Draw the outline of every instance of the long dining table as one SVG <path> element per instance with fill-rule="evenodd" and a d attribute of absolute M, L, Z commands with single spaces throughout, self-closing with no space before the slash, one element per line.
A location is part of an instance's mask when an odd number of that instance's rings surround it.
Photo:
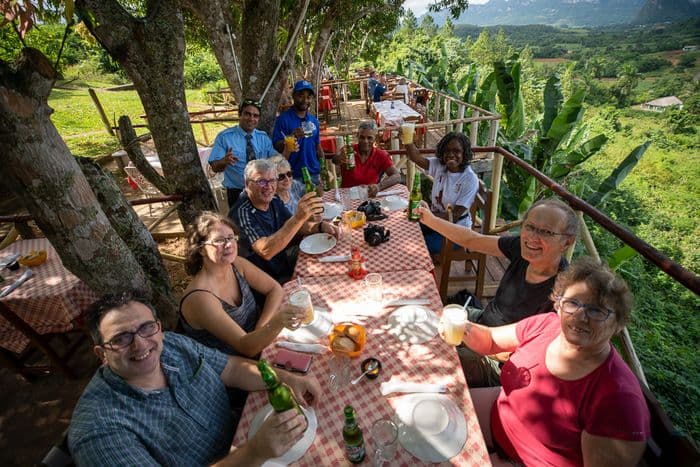
<path fill-rule="evenodd" d="M 31 268 L 34 276 L 0 301 L 39 334 L 59 333 L 74 329 L 76 325 L 75 321 L 97 297 L 88 286 L 64 267 L 56 251 L 45 237 L 14 242 L 0 253 L 0 259 L 15 253 L 25 255 L 34 250 L 47 250 L 47 260 L 42 264 Z M 21 353 L 29 343 L 29 339 L 6 320 L 0 316 L 0 346 L 15 353 Z M 4 285 L 11 285 L 27 268 L 22 267 L 16 271 L 3 270 Z"/>
<path fill-rule="evenodd" d="M 341 275 L 347 273 L 349 267 L 347 262 L 321 262 L 318 260 L 324 256 L 349 255 L 353 242 L 360 247 L 360 251 L 365 260 L 365 267 L 368 272 L 381 272 L 416 270 L 434 271 L 434 266 L 427 250 L 419 224 L 415 222 L 408 222 L 405 209 L 395 209 L 390 211 L 382 211 L 388 218 L 381 220 L 368 222 L 363 226 L 353 229 L 350 238 L 340 237 L 332 249 L 321 255 L 310 255 L 301 251 L 295 268 L 294 277 Z M 364 242 L 364 227 L 370 223 L 385 227 L 390 233 L 389 240 L 376 246 L 371 246 Z M 347 206 L 354 209 L 362 203 L 361 199 L 351 199 L 351 189 L 340 189 L 342 199 Z M 407 186 L 397 184 L 387 189 L 386 192 L 396 192 L 398 197 L 406 200 L 408 196 Z M 324 202 L 338 205 L 343 204 L 335 199 L 335 189 L 324 193 Z"/>
<path fill-rule="evenodd" d="M 342 434 L 344 405 L 352 405 L 364 434 L 367 457 L 373 462 L 375 446 L 370 431 L 373 421 L 383 418 L 393 418 L 408 394 L 380 394 L 381 382 L 432 383 L 446 385 L 446 395 L 455 403 L 464 416 L 467 428 L 467 440 L 457 454 L 437 465 L 483 466 L 491 464 L 460 363 L 454 347 L 448 345 L 437 335 L 419 343 L 412 343 L 391 318 L 399 309 L 391 306 L 393 300 L 426 299 L 434 320 L 441 315 L 442 304 L 431 269 L 433 263 L 416 262 L 416 257 L 428 256 L 417 225 L 408 222 L 404 213 L 392 214 L 397 232 L 403 227 L 409 232 L 416 228 L 414 235 L 405 239 L 426 251 L 413 257 L 403 249 L 404 241 L 391 240 L 385 244 L 390 252 L 393 245 L 395 254 L 380 253 L 377 247 L 365 250 L 369 272 L 379 272 L 382 277 L 383 298 L 379 303 L 366 294 L 363 280 L 353 280 L 347 273 L 346 263 L 324 263 L 320 265 L 314 255 L 301 254 L 298 260 L 296 278 L 283 286 L 286 297 L 300 285 L 309 290 L 316 313 L 315 323 L 322 321 L 335 323 L 350 322 L 362 325 L 366 331 L 367 339 L 360 356 L 350 360 L 351 379 L 361 375 L 360 362 L 369 357 L 376 357 L 383 367 L 375 380 L 363 378 L 355 386 L 349 383 L 339 386 L 331 383 L 333 353 L 315 354 L 308 374 L 319 380 L 323 395 L 313 406 L 317 421 L 316 435 L 311 445 L 301 458 L 291 464 L 301 466 L 350 465 L 345 456 Z M 249 394 L 233 442 L 234 446 L 246 443 L 256 415 L 267 406 L 267 394 L 262 391 Z M 407 467 L 426 464 L 399 444 L 396 454 L 386 465 Z M 272 362 L 279 348 L 272 345 L 263 350 L 262 357 Z M 284 331 L 277 340 L 291 339 L 290 332 Z M 328 339 L 324 334 L 317 342 L 328 346 Z M 407 263 L 404 267 L 396 267 L 400 261 Z M 349 252 L 349 244 L 340 249 Z M 352 236 L 362 235 L 361 229 Z M 341 254 L 334 251 L 327 254 Z"/>

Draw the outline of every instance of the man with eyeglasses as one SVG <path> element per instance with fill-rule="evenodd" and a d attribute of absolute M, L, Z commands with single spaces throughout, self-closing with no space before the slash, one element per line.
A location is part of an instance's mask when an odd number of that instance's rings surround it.
<path fill-rule="evenodd" d="M 260 118 L 261 106 L 260 102 L 252 99 L 244 99 L 239 108 L 239 125 L 224 130 L 217 135 L 209 159 L 209 164 L 215 172 L 224 172 L 223 186 L 227 189 L 228 206 L 232 206 L 238 198 L 244 187 L 243 173 L 245 166 L 250 160 L 267 158 L 278 154 L 274 147 L 267 133 L 256 129 Z M 285 157 L 289 157 L 290 151 L 286 148 L 280 148 Z"/>
<path fill-rule="evenodd" d="M 230 356 L 202 345 L 180 334 L 163 332 L 155 311 L 140 292 L 107 295 L 93 304 L 87 315 L 87 325 L 95 343 L 94 351 L 103 364 L 87 386 L 74 411 L 68 434 L 69 447 L 76 465 L 208 465 L 220 461 L 230 465 L 258 465 L 268 459 L 281 455 L 301 438 L 306 428 L 305 418 L 294 411 L 273 414 L 247 443 L 230 452 L 236 422 L 229 404 L 226 387 L 237 387 L 248 391 L 265 390 L 256 362 L 243 358 Z M 299 401 L 313 403 L 321 394 L 319 383 L 312 377 L 301 377 L 278 369 L 279 377 L 292 388 Z"/>
<path fill-rule="evenodd" d="M 337 237 L 338 233 L 336 227 L 328 221 L 314 221 L 313 215 L 323 211 L 323 200 L 315 192 L 307 193 L 299 199 L 295 213 L 291 214 L 282 201 L 276 194 L 278 179 L 277 166 L 271 160 L 256 160 L 250 162 L 245 168 L 245 191 L 231 209 L 228 215 L 240 229 L 240 254 L 270 275 L 282 284 L 289 280 L 293 273 L 298 251 L 296 239 L 298 235 L 307 235 L 317 233 L 326 233 Z"/>
<path fill-rule="evenodd" d="M 477 251 L 491 256 L 504 257 L 510 260 L 494 297 L 485 308 L 470 310 L 469 321 L 492 327 L 513 323 L 531 315 L 552 311 L 553 307 L 550 297 L 557 273 L 568 266 L 563 254 L 575 242 L 578 229 L 578 218 L 569 206 L 555 199 L 545 199 L 534 203 L 525 214 L 520 235 L 512 236 L 484 235 L 456 224 L 450 223 L 433 215 L 427 205 L 419 208 L 422 223 L 470 251 Z M 466 348 L 459 348 L 460 358 L 470 387 L 499 385 L 499 363 L 489 358 L 484 358 Z"/>
<path fill-rule="evenodd" d="M 302 167 L 307 167 L 314 183 L 318 185 L 320 169 L 319 157 L 325 157 L 324 151 L 320 144 L 320 124 L 316 117 L 308 111 L 315 95 L 311 83 L 301 79 L 295 83 L 292 93 L 293 106 L 287 110 L 279 114 L 275 122 L 272 138 L 274 146 L 289 161 L 295 179 L 302 179 Z M 298 150 L 290 153 L 283 152 L 285 145 L 285 136 L 296 136 Z"/>

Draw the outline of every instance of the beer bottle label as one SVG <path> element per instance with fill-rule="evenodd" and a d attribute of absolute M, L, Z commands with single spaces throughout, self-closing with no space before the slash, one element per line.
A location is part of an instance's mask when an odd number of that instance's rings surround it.
<path fill-rule="evenodd" d="M 364 459 L 365 455 L 365 451 L 364 442 L 358 446 L 351 446 L 346 444 L 346 452 L 348 460 L 354 463 L 359 463 Z"/>
<path fill-rule="evenodd" d="M 411 200 L 409 203 L 409 215 L 408 217 L 409 221 L 419 221 L 420 219 L 420 215 L 416 211 L 420 204 L 420 200 Z"/>

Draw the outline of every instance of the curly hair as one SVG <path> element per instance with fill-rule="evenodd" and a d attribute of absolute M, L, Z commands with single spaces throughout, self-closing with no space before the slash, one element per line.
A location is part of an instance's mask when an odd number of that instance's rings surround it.
<path fill-rule="evenodd" d="M 185 270 L 190 275 L 195 275 L 201 270 L 203 263 L 203 259 L 200 250 L 206 240 L 216 225 L 223 224 L 231 228 L 236 233 L 238 233 L 238 229 L 230 219 L 215 212 L 205 211 L 198 215 L 192 223 L 187 226 L 186 231 L 186 253 Z"/>
<path fill-rule="evenodd" d="M 159 319 L 157 312 L 151 304 L 149 294 L 144 290 L 137 289 L 135 290 L 128 290 L 104 295 L 90 305 L 85 315 L 85 324 L 95 344 L 98 345 L 103 345 L 103 337 L 99 329 L 100 324 L 105 315 L 113 310 L 121 308 L 131 302 L 137 302 L 141 303 L 149 308 L 153 315 L 154 319 Z"/>
<path fill-rule="evenodd" d="M 439 161 L 443 165 L 445 165 L 444 154 L 449 143 L 455 139 L 459 142 L 463 149 L 462 157 L 462 161 L 459 166 L 459 171 L 464 171 L 472 160 L 473 156 L 470 140 L 463 133 L 451 132 L 445 135 L 438 143 L 436 149 L 436 155 Z"/>
<path fill-rule="evenodd" d="M 564 271 L 558 274 L 552 291 L 551 298 L 555 302 L 563 295 L 567 288 L 577 283 L 586 282 L 594 297 L 595 304 L 613 310 L 616 321 L 620 327 L 625 326 L 629 320 L 633 304 L 633 296 L 626 282 L 618 275 L 609 269 L 607 265 L 590 257 L 580 257 Z"/>

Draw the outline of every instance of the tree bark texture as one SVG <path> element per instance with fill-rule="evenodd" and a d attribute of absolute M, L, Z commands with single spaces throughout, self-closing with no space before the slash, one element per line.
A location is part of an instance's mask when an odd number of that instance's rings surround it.
<path fill-rule="evenodd" d="M 202 210 L 215 210 L 215 202 L 200 163 L 188 113 L 184 89 L 184 59 L 185 47 L 183 19 L 180 1 L 172 0 L 147 0 L 147 16 L 142 19 L 135 18 L 122 8 L 116 0 L 77 0 L 76 6 L 87 27 L 112 57 L 119 62 L 133 81 L 147 115 L 149 127 L 162 164 L 164 175 L 175 191 L 184 197 L 177 211 L 183 224 L 187 226 Z"/>
<path fill-rule="evenodd" d="M 136 167 L 142 175 L 164 194 L 169 195 L 174 194 L 174 190 L 165 178 L 158 173 L 145 157 L 141 149 L 139 140 L 128 116 L 120 116 L 118 123 L 118 133 L 121 145 L 126 151 L 131 161 Z"/>
<path fill-rule="evenodd" d="M 80 167 L 110 223 L 117 233 L 126 244 L 142 268 L 149 281 L 152 295 L 152 302 L 166 328 L 173 329 L 177 323 L 178 315 L 178 305 L 174 296 L 167 271 L 164 266 L 156 243 L 146 227 L 123 195 L 112 175 L 102 170 L 91 158 L 77 158 Z"/>
<path fill-rule="evenodd" d="M 56 74 L 47 58 L 35 49 L 23 49 L 13 68 L 0 60 L 0 160 L 11 188 L 21 200 L 59 255 L 65 267 L 82 280 L 98 294 L 147 286 L 147 280 L 143 270 L 107 219 L 82 172 L 50 119 L 52 111 L 47 102 Z"/>

